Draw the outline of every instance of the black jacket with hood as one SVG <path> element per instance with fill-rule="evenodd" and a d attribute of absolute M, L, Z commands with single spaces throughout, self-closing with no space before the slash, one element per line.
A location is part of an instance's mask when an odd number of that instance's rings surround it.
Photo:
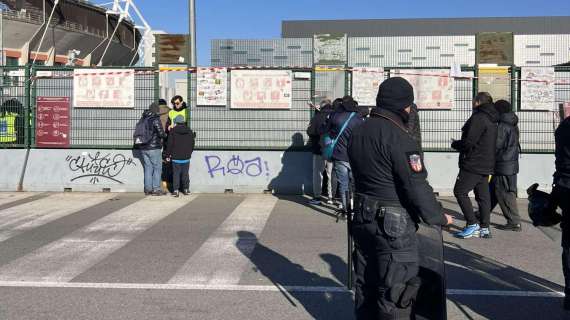
<path fill-rule="evenodd" d="M 493 104 L 484 104 L 475 108 L 472 114 L 463 127 L 461 139 L 452 143 L 451 147 L 459 151 L 459 165 L 460 169 L 473 173 L 483 175 L 490 175 L 494 173 L 499 114 Z"/>
<path fill-rule="evenodd" d="M 332 159 L 336 161 L 349 161 L 348 150 L 348 145 L 352 131 L 356 127 L 360 125 L 364 122 L 364 117 L 359 112 L 357 103 L 353 100 L 346 101 L 343 101 L 342 105 L 339 105 L 339 109 L 330 115 L 327 124 L 327 131 L 333 140 L 338 136 L 344 124 L 354 111 L 355 114 L 347 125 L 345 129 L 339 137 L 333 152 Z"/>
<path fill-rule="evenodd" d="M 174 160 L 186 160 L 190 159 L 194 149 L 195 143 L 195 133 L 184 124 L 177 124 L 170 132 L 168 137 L 166 151 L 167 156 Z"/>
<path fill-rule="evenodd" d="M 162 149 L 163 145 L 162 141 L 167 137 L 167 135 L 164 130 L 159 115 L 149 110 L 143 112 L 142 117 L 146 120 L 151 122 L 152 126 L 152 137 L 149 143 L 145 145 L 138 147 L 143 150 L 147 150 Z"/>
<path fill-rule="evenodd" d="M 555 163 L 556 171 L 554 175 L 554 183 L 565 188 L 570 189 L 570 117 L 567 117 L 559 126 L 555 132 Z"/>
<path fill-rule="evenodd" d="M 518 123 L 518 118 L 514 112 L 509 112 L 500 114 L 500 121 L 498 125 L 498 129 L 496 151 L 495 175 L 510 176 L 518 174 L 519 170 L 519 157 L 520 151 Z"/>
<path fill-rule="evenodd" d="M 313 154 L 320 155 L 322 154 L 320 143 L 321 134 L 322 135 L 326 129 L 326 125 L 327 119 L 333 110 L 331 104 L 327 104 L 320 109 L 322 110 L 317 110 L 312 118 L 306 131 L 309 138 L 308 144 L 310 147 Z"/>

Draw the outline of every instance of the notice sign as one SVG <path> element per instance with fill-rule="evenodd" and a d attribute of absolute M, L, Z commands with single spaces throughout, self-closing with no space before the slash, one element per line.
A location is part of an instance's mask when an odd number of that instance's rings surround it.
<path fill-rule="evenodd" d="M 521 110 L 541 110 L 554 111 L 555 101 L 555 72 L 554 67 L 523 67 L 521 70 Z"/>
<path fill-rule="evenodd" d="M 197 75 L 197 105 L 210 106 L 226 106 L 227 102 L 227 68 L 198 68 Z"/>
<path fill-rule="evenodd" d="M 241 71 L 231 71 L 231 109 L 290 109 L 292 105 L 292 72 L 289 70 L 241 70 Z"/>
<path fill-rule="evenodd" d="M 353 98 L 357 101 L 360 106 L 376 106 L 376 97 L 378 93 L 378 89 L 384 78 L 384 68 L 361 68 L 359 69 L 353 69 L 352 78 L 352 92 Z"/>
<path fill-rule="evenodd" d="M 412 86 L 414 90 L 414 96 L 415 102 L 419 109 L 452 109 L 454 102 L 454 81 L 449 75 L 449 70 L 434 69 L 432 70 L 426 69 L 416 70 L 410 69 L 412 70 L 392 70 L 390 75 L 405 78 Z"/>
<path fill-rule="evenodd" d="M 37 100 L 36 125 L 35 136 L 36 134 L 36 146 L 44 148 L 65 148 L 69 147 L 70 141 L 70 101 L 69 97 L 38 97 Z"/>
<path fill-rule="evenodd" d="M 486 92 L 490 93 L 494 101 L 502 100 L 511 101 L 511 80 L 508 67 L 480 67 L 478 70 L 478 92 Z"/>
<path fill-rule="evenodd" d="M 314 34 L 314 65 L 345 65 L 347 61 L 347 34 Z"/>
<path fill-rule="evenodd" d="M 74 69 L 73 104 L 75 108 L 134 108 L 135 101 L 134 78 L 134 70 L 130 69 Z"/>

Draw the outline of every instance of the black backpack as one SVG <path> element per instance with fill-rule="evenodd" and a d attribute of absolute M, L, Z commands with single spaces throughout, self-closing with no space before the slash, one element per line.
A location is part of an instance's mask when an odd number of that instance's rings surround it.
<path fill-rule="evenodd" d="M 147 145 L 151 141 L 153 134 L 153 130 L 152 121 L 150 117 L 143 117 L 137 122 L 133 136 L 133 144 L 136 146 L 142 146 Z"/>

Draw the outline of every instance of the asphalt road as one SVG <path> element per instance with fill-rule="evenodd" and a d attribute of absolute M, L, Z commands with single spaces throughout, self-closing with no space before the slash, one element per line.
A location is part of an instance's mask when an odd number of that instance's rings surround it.
<path fill-rule="evenodd" d="M 346 226 L 342 220 L 337 223 L 331 208 L 308 205 L 308 199 L 301 197 L 276 197 L 269 195 L 193 195 L 177 199 L 169 197 L 146 197 L 137 194 L 35 193 L 0 193 L 0 319 L 352 319 L 353 294 L 347 290 L 347 261 Z M 529 225 L 525 200 L 519 206 L 525 222 L 521 233 L 492 230 L 494 238 L 458 240 L 444 230 L 448 319 L 564 319 L 570 316 L 561 310 L 563 283 L 560 260 L 559 229 L 540 230 Z M 453 199 L 442 198 L 445 208 L 459 218 L 458 207 Z M 504 220 L 498 208 L 491 222 L 503 224 Z M 457 228 L 465 223 L 457 220 Z"/>

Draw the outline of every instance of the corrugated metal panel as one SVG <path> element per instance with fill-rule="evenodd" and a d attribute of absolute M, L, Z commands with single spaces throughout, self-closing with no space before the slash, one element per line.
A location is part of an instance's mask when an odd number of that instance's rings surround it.
<path fill-rule="evenodd" d="M 234 66 L 239 65 L 262 66 L 282 66 L 311 67 L 313 63 L 312 46 L 312 39 L 271 39 L 267 40 L 212 40 L 212 65 L 219 66 Z"/>
<path fill-rule="evenodd" d="M 513 32 L 517 34 L 570 34 L 570 17 L 557 16 L 559 17 L 508 17 L 486 18 L 446 18 L 424 19 L 380 19 L 358 20 L 322 20 L 282 21 L 282 38 L 297 38 L 310 37 L 314 34 L 331 33 L 346 33 L 350 37 L 379 37 L 402 36 L 438 36 L 461 35 L 474 35 L 480 32 Z"/>
<path fill-rule="evenodd" d="M 399 66 L 414 67 L 448 67 L 454 64 L 472 66 L 475 62 L 475 36 L 436 36 L 432 37 L 363 37 L 349 38 L 348 45 L 348 66 L 357 67 L 367 64 L 371 67 L 395 67 Z"/>
<path fill-rule="evenodd" d="M 570 61 L 570 34 L 565 35 L 514 35 L 515 46 L 514 50 L 515 58 L 515 65 L 520 66 L 551 66 L 566 63 Z"/>

